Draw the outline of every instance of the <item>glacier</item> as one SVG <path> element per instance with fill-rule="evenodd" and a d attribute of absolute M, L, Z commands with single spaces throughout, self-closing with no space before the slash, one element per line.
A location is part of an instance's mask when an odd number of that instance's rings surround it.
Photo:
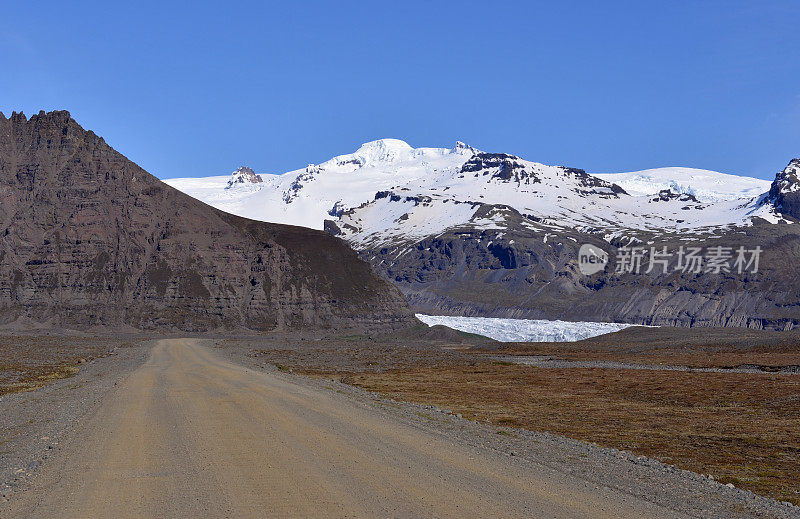
<path fill-rule="evenodd" d="M 501 342 L 570 342 L 618 331 L 634 325 L 628 324 L 600 322 L 579 322 L 499 318 L 448 316 L 440 316 L 420 314 L 415 314 L 418 319 L 429 326 L 442 325 L 460 331 L 482 335 Z"/>
<path fill-rule="evenodd" d="M 755 198 L 770 190 L 772 180 L 767 180 L 700 169 L 680 167 L 666 167 L 623 173 L 593 173 L 597 177 L 621 186 L 631 196 L 647 196 L 656 194 L 662 190 L 669 190 L 674 193 L 689 194 L 696 197 L 701 202 L 715 203 L 733 200 Z"/>

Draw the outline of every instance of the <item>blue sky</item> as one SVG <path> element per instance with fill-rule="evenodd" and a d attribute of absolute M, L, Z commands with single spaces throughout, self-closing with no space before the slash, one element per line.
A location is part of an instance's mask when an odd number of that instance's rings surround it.
<path fill-rule="evenodd" d="M 492 2 L 278 2 L 80 2 L 5 2 L 0 9 L 0 112 L 68 109 L 83 126 L 98 133 L 121 152 L 160 178 L 224 174 L 245 163 L 262 173 L 287 171 L 353 151 L 363 142 L 384 137 L 400 138 L 415 146 L 451 147 L 457 139 L 484 150 L 509 152 L 534 161 L 578 167 L 591 172 L 625 171 L 664 166 L 689 166 L 769 178 L 800 152 L 800 46 L 796 41 L 800 9 L 798 2 Z"/>

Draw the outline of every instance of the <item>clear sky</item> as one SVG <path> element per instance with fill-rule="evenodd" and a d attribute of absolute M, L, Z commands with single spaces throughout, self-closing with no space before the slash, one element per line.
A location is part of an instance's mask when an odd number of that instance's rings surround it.
<path fill-rule="evenodd" d="M 768 178 L 800 152 L 800 3 L 795 1 L 619 2 L 279 2 L 62 2 L 7 1 L 0 8 L 0 112 L 67 109 L 84 127 L 94 130 L 120 151 L 159 177 L 222 175 L 245 163 L 261 173 L 283 172 L 353 151 L 363 142 L 384 137 L 400 138 L 415 146 L 451 147 L 458 139 L 484 150 L 513 153 L 534 161 L 578 167 L 591 172 L 615 172 L 665 166 L 688 166 Z"/>

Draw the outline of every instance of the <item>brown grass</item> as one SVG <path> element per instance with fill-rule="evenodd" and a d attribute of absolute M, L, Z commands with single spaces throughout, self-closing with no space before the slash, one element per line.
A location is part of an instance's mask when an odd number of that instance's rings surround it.
<path fill-rule="evenodd" d="M 112 347 L 124 344 L 116 339 L 77 337 L 31 336 L 0 336 L 0 395 L 17 392 L 38 389 L 54 381 L 72 376 L 78 373 L 80 364 L 108 355 Z"/>
<path fill-rule="evenodd" d="M 596 369 L 544 369 L 500 363 L 482 362 L 478 364 L 406 369 L 380 373 L 360 373 L 347 376 L 344 381 L 396 398 L 446 407 L 467 417 L 533 430 L 550 432 L 631 451 L 697 472 L 714 475 L 718 480 L 778 499 L 800 505 L 800 376 L 787 375 L 698 373 Z"/>
<path fill-rule="evenodd" d="M 684 366 L 696 368 L 733 368 L 745 365 L 755 365 L 776 368 L 784 366 L 800 366 L 800 353 L 752 352 L 706 351 L 688 351 L 680 349 L 662 349 L 645 352 L 633 353 L 613 351 L 571 351 L 555 348 L 537 348 L 533 349 L 501 351 L 502 354 L 518 355 L 523 356 L 538 355 L 573 361 L 610 361 L 635 364 L 676 366 Z"/>
<path fill-rule="evenodd" d="M 574 342 L 559 343 L 553 342 L 508 343 L 495 344 L 490 348 L 476 349 L 472 351 L 496 354 L 550 356 L 567 360 L 589 361 L 593 360 L 648 364 L 674 365 L 694 367 L 714 367 L 729 368 L 744 365 L 757 365 L 771 367 L 800 365 L 800 331 L 783 332 L 729 328 L 650 328 L 634 327 L 617 332 Z"/>

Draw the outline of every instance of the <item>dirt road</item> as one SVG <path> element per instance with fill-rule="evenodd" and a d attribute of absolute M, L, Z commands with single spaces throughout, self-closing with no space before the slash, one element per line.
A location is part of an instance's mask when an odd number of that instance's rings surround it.
<path fill-rule="evenodd" d="M 298 382 L 294 377 L 255 371 L 222 359 L 213 351 L 190 339 L 159 341 L 146 364 L 125 379 L 79 427 L 34 480 L 32 488 L 16 496 L 1 513 L 9 517 L 113 518 L 138 517 L 519 517 L 676 517 L 672 513 L 649 503 L 524 460 L 462 445 L 445 437 L 382 414 L 346 396 Z"/>

